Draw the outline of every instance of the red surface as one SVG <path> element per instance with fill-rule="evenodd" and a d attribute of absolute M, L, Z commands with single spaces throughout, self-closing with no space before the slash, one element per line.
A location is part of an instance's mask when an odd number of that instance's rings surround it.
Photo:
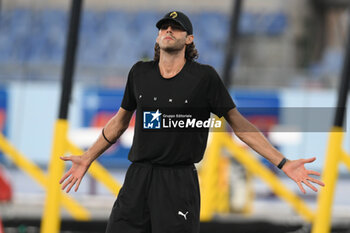
<path fill-rule="evenodd" d="M 3 225 L 0 217 L 0 233 L 4 233 L 4 230 Z"/>
<path fill-rule="evenodd" d="M 6 202 L 11 201 L 12 197 L 12 189 L 10 183 L 6 177 L 4 171 L 2 170 L 4 169 L 0 167 L 0 202 Z M 1 233 L 1 230 L 0 232 Z"/>

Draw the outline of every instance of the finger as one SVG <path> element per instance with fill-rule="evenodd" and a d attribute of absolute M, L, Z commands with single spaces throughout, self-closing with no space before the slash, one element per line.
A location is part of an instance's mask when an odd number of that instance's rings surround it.
<path fill-rule="evenodd" d="M 316 157 L 311 157 L 313 158 L 304 159 L 304 163 L 310 163 L 316 160 Z"/>
<path fill-rule="evenodd" d="M 80 183 L 82 179 L 78 179 L 78 181 L 75 188 L 75 191 L 76 193 L 80 185 Z"/>
<path fill-rule="evenodd" d="M 298 183 L 297 181 L 297 184 L 300 190 L 305 194 L 306 193 L 305 190 L 301 184 L 300 180 Z"/>
<path fill-rule="evenodd" d="M 73 181 L 72 183 L 71 181 L 71 183 L 67 190 L 66 191 L 67 193 L 70 192 L 70 191 L 73 186 L 77 181 L 77 179 L 76 177 Z"/>
<path fill-rule="evenodd" d="M 71 183 L 74 178 L 72 175 L 68 180 L 65 180 L 67 181 L 63 184 L 62 189 L 63 191 L 67 186 L 67 185 Z"/>
<path fill-rule="evenodd" d="M 66 161 L 71 161 L 72 160 L 71 156 L 61 156 L 60 159 Z"/>
<path fill-rule="evenodd" d="M 66 180 L 64 184 L 62 186 L 62 190 L 64 190 L 67 186 L 67 185 L 71 183 L 71 182 L 74 178 L 72 175 L 70 178 Z"/>
<path fill-rule="evenodd" d="M 65 174 L 61 179 L 59 182 L 61 185 L 62 183 L 65 179 L 71 175 L 71 172 L 69 171 L 66 173 Z"/>
<path fill-rule="evenodd" d="M 315 187 L 310 183 L 306 180 L 303 180 L 305 181 L 301 181 L 305 184 L 315 192 L 319 191 L 315 188 L 317 187 Z"/>
<path fill-rule="evenodd" d="M 307 170 L 308 174 L 319 176 L 322 175 L 320 173 L 312 170 L 308 170 L 308 172 Z"/>
<path fill-rule="evenodd" d="M 307 177 L 307 180 L 311 180 L 310 181 L 317 184 L 321 186 L 325 186 L 325 185 L 322 181 L 315 179 L 311 177 Z"/>

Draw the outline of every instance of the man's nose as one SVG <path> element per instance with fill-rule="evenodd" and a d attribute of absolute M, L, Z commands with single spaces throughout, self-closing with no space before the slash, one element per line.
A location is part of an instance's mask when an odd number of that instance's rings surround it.
<path fill-rule="evenodd" d="M 166 32 L 172 32 L 172 27 L 169 25 L 166 30 Z"/>

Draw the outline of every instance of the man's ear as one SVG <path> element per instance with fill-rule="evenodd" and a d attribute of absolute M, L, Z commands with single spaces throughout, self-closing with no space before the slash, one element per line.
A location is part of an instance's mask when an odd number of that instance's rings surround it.
<path fill-rule="evenodd" d="M 194 36 L 193 35 L 190 35 L 186 36 L 186 44 L 191 44 L 193 42 L 194 38 Z"/>

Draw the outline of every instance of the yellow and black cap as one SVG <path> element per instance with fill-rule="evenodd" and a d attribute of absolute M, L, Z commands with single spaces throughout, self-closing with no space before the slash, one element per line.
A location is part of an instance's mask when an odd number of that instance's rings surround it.
<path fill-rule="evenodd" d="M 168 13 L 165 16 L 157 22 L 156 26 L 159 30 L 161 28 L 162 24 L 169 21 L 173 21 L 181 25 L 182 28 L 190 35 L 194 34 L 193 33 L 193 29 L 192 24 L 189 18 L 183 13 L 179 11 L 172 11 Z"/>

